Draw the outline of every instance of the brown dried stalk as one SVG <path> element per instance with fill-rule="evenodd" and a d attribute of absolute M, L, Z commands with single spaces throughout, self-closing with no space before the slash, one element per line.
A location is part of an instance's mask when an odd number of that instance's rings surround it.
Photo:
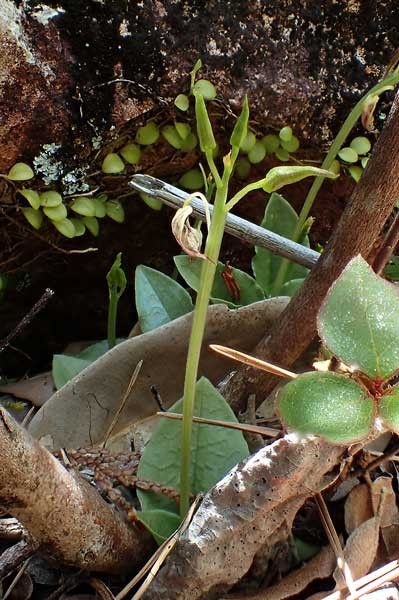
<path fill-rule="evenodd" d="M 80 568 L 111 573 L 121 573 L 129 571 L 145 561 L 152 548 L 150 535 L 140 526 L 136 527 L 126 521 L 121 513 L 103 500 L 98 491 L 76 473 L 68 471 L 4 410 L 0 408 L 0 505 L 21 522 L 31 535 L 34 543 L 45 557 Z"/>

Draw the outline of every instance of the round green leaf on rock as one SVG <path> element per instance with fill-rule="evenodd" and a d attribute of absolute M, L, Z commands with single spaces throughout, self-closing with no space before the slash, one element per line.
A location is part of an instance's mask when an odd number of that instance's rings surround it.
<path fill-rule="evenodd" d="M 184 112 L 188 110 L 189 106 L 189 99 L 187 95 L 183 94 L 180 94 L 175 98 L 174 102 L 175 106 L 180 110 Z"/>
<path fill-rule="evenodd" d="M 263 137 L 261 141 L 264 145 L 268 154 L 272 154 L 272 153 L 276 152 L 280 145 L 280 140 L 278 136 L 273 134 L 267 134 L 267 135 Z"/>
<path fill-rule="evenodd" d="M 7 178 L 13 181 L 23 181 L 28 180 L 34 177 L 34 173 L 32 169 L 28 164 L 21 162 L 14 164 L 11 168 L 8 173 Z"/>
<path fill-rule="evenodd" d="M 161 131 L 162 135 L 171 146 L 179 151 L 182 147 L 184 141 L 179 134 L 175 126 L 170 124 L 168 124 L 163 127 Z"/>
<path fill-rule="evenodd" d="M 60 205 L 53 207 L 44 207 L 43 210 L 44 213 L 50 220 L 55 221 L 59 221 L 65 219 L 67 216 L 67 210 L 64 204 L 60 204 Z"/>
<path fill-rule="evenodd" d="M 122 160 L 118 154 L 114 153 L 110 153 L 105 156 L 102 165 L 102 171 L 106 174 L 117 174 L 123 172 L 125 168 L 125 166 Z"/>
<path fill-rule="evenodd" d="M 240 149 L 243 153 L 248 154 L 255 145 L 256 143 L 256 137 L 254 133 L 250 131 L 249 131 L 241 142 Z"/>
<path fill-rule="evenodd" d="M 76 197 L 71 206 L 71 210 L 83 216 L 87 216 L 91 217 L 96 216 L 96 204 L 92 198 L 88 197 L 82 197 Z"/>
<path fill-rule="evenodd" d="M 197 144 L 197 140 L 198 142 L 196 135 L 192 132 L 190 132 L 186 139 L 183 142 L 181 149 L 184 152 L 190 152 L 196 148 Z"/>
<path fill-rule="evenodd" d="M 367 437 L 373 422 L 374 412 L 374 402 L 357 383 L 348 377 L 334 373 L 311 372 L 300 375 L 282 388 L 278 395 L 277 404 L 279 414 L 284 425 L 288 428 L 305 435 L 311 434 L 320 436 L 333 443 L 344 444 L 349 444 Z"/>
<path fill-rule="evenodd" d="M 356 163 L 358 159 L 358 155 L 356 151 L 353 148 L 349 147 L 345 147 L 340 150 L 338 154 L 339 158 L 344 161 L 350 163 Z"/>
<path fill-rule="evenodd" d="M 350 144 L 350 148 L 351 148 L 359 155 L 364 155 L 371 151 L 371 143 L 368 138 L 367 138 L 363 136 L 358 136 L 353 139 Z"/>
<path fill-rule="evenodd" d="M 62 202 L 62 196 L 58 192 L 51 190 L 50 190 L 40 194 L 40 201 L 42 206 L 45 207 L 54 207 L 60 205 Z"/>
<path fill-rule="evenodd" d="M 140 162 L 141 152 L 140 148 L 137 144 L 133 143 L 129 143 L 125 145 L 125 146 L 121 148 L 120 153 L 124 160 L 130 164 L 135 165 Z"/>
<path fill-rule="evenodd" d="M 189 124 L 188 123 L 180 122 L 175 122 L 175 127 L 179 135 L 183 141 L 185 141 L 190 133 L 191 133 L 191 128 Z"/>
<path fill-rule="evenodd" d="M 73 223 L 70 219 L 66 218 L 63 218 L 65 219 L 54 221 L 53 222 L 54 227 L 65 237 L 70 238 L 76 237 L 75 236 L 75 228 Z"/>
<path fill-rule="evenodd" d="M 266 153 L 266 149 L 264 145 L 261 141 L 256 141 L 256 142 L 252 148 L 248 153 L 248 157 L 249 161 L 253 164 L 256 164 L 260 162 L 265 159 Z"/>
<path fill-rule="evenodd" d="M 183 174 L 179 180 L 179 183 L 185 188 L 189 190 L 198 190 L 204 187 L 204 179 L 202 173 L 199 169 L 190 169 L 190 170 Z"/>
<path fill-rule="evenodd" d="M 37 191 L 30 189 L 20 189 L 19 192 L 29 203 L 33 209 L 37 210 L 40 206 L 41 203 L 39 194 Z"/>
<path fill-rule="evenodd" d="M 136 135 L 136 142 L 141 145 L 149 145 L 153 144 L 158 140 L 160 133 L 157 124 L 151 121 L 144 126 L 138 128 Z"/>
<path fill-rule="evenodd" d="M 386 426 L 392 431 L 398 434 L 399 432 L 399 387 L 393 387 L 389 392 L 382 397 L 379 403 L 378 413 L 385 426 Z"/>
<path fill-rule="evenodd" d="M 286 126 L 282 128 L 281 129 L 279 133 L 279 137 L 281 141 L 286 142 L 290 141 L 293 135 L 293 132 L 291 127 L 290 126 Z"/>
<path fill-rule="evenodd" d="M 328 349 L 349 366 L 366 374 L 373 379 L 377 378 L 387 379 L 399 369 L 399 292 L 395 286 L 376 275 L 364 259 L 360 255 L 351 260 L 339 277 L 331 287 L 319 312 L 318 319 L 318 332 Z"/>
<path fill-rule="evenodd" d="M 43 216 L 40 210 L 37 210 L 33 208 L 29 207 L 28 208 L 24 208 L 23 207 L 22 212 L 24 216 L 30 224 L 33 227 L 37 230 L 41 227 L 43 220 Z"/>
<path fill-rule="evenodd" d="M 208 80 L 204 79 L 200 79 L 194 84 L 193 91 L 199 94 L 206 100 L 213 100 L 216 96 L 216 89 L 214 85 Z"/>

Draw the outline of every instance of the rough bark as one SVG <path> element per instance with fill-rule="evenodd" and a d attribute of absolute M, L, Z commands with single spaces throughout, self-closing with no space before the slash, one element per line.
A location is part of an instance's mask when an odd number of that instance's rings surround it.
<path fill-rule="evenodd" d="M 306 349 L 317 334 L 316 319 L 319 309 L 328 290 L 350 259 L 359 254 L 368 257 L 383 227 L 390 215 L 399 197 L 399 94 L 397 94 L 388 119 L 363 176 L 356 187 L 336 229 L 323 253 L 303 285 L 277 320 L 268 334 L 258 345 L 254 351 L 256 356 L 285 367 L 290 367 Z M 277 383 L 277 378 L 248 367 L 242 367 L 235 374 L 224 389 L 224 394 L 235 411 L 244 410 L 249 393 L 255 392 L 258 406 Z"/>
<path fill-rule="evenodd" d="M 97 490 L 75 473 L 67 470 L 4 410 L 0 410 L 0 505 L 19 520 L 32 537 L 32 542 L 44 556 L 82 569 L 118 573 L 126 572 L 143 563 L 151 550 L 151 538 L 146 531 L 127 522 L 115 508 L 103 500 Z"/>

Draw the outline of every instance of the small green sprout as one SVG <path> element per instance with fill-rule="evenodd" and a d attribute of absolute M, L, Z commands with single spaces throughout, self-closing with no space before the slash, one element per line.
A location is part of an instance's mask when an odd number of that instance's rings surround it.
<path fill-rule="evenodd" d="M 106 277 L 108 286 L 109 297 L 108 320 L 108 325 L 107 329 L 108 333 L 108 345 L 110 349 L 116 345 L 116 329 L 117 307 L 120 298 L 126 288 L 127 282 L 126 276 L 121 266 L 121 259 L 122 253 L 119 252 L 111 268 Z"/>

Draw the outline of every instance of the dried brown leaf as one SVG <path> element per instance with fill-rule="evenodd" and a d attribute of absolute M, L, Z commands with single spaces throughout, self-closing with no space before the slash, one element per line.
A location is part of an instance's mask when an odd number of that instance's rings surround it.
<path fill-rule="evenodd" d="M 345 509 L 344 513 L 345 517 L 345 528 L 348 534 L 350 534 L 355 530 L 363 523 L 372 517 L 375 513 L 372 506 L 370 490 L 368 485 L 363 483 L 358 485 L 352 489 L 347 498 L 345 504 Z"/>
<path fill-rule="evenodd" d="M 200 252 L 202 243 L 202 235 L 201 231 L 191 226 L 189 222 L 189 218 L 193 211 L 191 206 L 187 205 L 177 210 L 172 220 L 172 232 L 176 240 L 186 254 L 192 257 L 206 259 L 206 256 Z"/>
<path fill-rule="evenodd" d="M 375 513 L 378 509 L 380 511 L 381 525 L 381 532 L 388 558 L 391 560 L 395 558 L 399 555 L 399 513 L 396 501 L 396 496 L 392 486 L 392 479 L 388 477 L 380 477 L 373 482 L 371 489 L 371 497 Z"/>
<path fill-rule="evenodd" d="M 376 555 L 378 547 L 380 523 L 380 517 L 376 516 L 369 519 L 352 532 L 347 541 L 344 551 L 344 559 L 354 581 L 367 574 L 372 565 Z M 342 571 L 337 567 L 333 575 L 339 589 L 346 586 Z"/>
<path fill-rule="evenodd" d="M 221 600 L 285 600 L 302 592 L 309 584 L 318 579 L 324 579 L 330 577 L 336 564 L 334 552 L 330 546 L 326 546 L 314 557 L 300 568 L 293 571 L 287 575 L 277 584 L 258 592 L 254 595 L 247 595 L 245 596 L 233 594 L 219 600 Z"/>
<path fill-rule="evenodd" d="M 54 394 L 54 383 L 52 377 L 51 372 L 46 372 L 27 379 L 23 379 L 19 381 L 0 386 L 0 392 L 4 393 L 11 394 L 18 398 L 30 401 L 35 406 L 40 407 Z"/>

